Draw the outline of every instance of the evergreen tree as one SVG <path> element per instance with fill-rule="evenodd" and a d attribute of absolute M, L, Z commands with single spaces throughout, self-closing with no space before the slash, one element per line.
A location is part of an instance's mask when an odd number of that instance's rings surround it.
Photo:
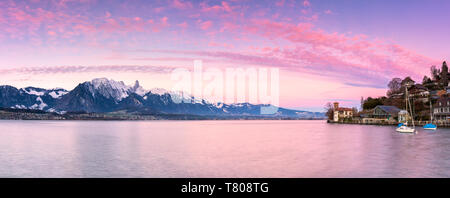
<path fill-rule="evenodd" d="M 363 109 L 364 101 L 364 97 L 361 96 L 361 100 L 360 109 L 363 110 L 364 108 Z"/>
<path fill-rule="evenodd" d="M 448 68 L 446 62 L 444 61 L 442 66 L 441 73 L 441 80 L 442 86 L 446 87 L 447 85 L 448 87 Z"/>
<path fill-rule="evenodd" d="M 427 84 L 432 82 L 432 81 L 429 77 L 425 75 L 422 82 L 423 85 Z"/>

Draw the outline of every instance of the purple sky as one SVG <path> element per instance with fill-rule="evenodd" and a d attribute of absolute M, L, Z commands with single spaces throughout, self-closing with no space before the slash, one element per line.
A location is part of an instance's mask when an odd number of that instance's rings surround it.
<path fill-rule="evenodd" d="M 297 1 L 291 0 L 240 0 L 211 1 L 159 0 L 39 0 L 19 1 L 5 0 L 0 3 L 0 83 L 21 87 L 32 85 L 46 88 L 59 87 L 71 89 L 80 82 L 99 77 L 108 77 L 131 84 L 137 78 L 145 88 L 161 87 L 170 89 L 171 83 L 168 79 L 169 70 L 176 67 L 191 67 L 193 59 L 202 59 L 205 67 L 280 67 L 281 105 L 286 107 L 321 111 L 326 102 L 337 100 L 348 106 L 359 106 L 360 97 L 384 95 L 387 82 L 392 78 L 410 75 L 418 82 L 427 74 L 431 65 L 441 65 L 442 61 L 450 59 L 448 49 L 450 42 L 448 20 L 450 16 L 450 0 L 397 0 L 393 1 L 371 0 L 301 0 Z"/>

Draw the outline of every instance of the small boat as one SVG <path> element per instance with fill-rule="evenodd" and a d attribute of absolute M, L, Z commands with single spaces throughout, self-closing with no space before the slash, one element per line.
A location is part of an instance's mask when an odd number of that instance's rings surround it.
<path fill-rule="evenodd" d="M 437 128 L 437 126 L 431 123 L 429 123 L 425 125 L 424 126 L 423 128 L 427 130 L 436 130 Z"/>
<path fill-rule="evenodd" d="M 425 127 L 422 127 L 426 130 L 436 130 L 437 128 L 437 126 L 432 123 L 433 119 L 432 109 L 431 98 L 430 100 L 430 119 L 431 117 L 430 121 L 431 119 L 430 123 L 429 123 L 423 126 Z"/>
<path fill-rule="evenodd" d="M 406 110 L 407 112 L 411 112 L 412 127 L 408 127 L 408 123 L 406 122 L 405 124 L 401 123 L 400 123 L 396 129 L 397 132 L 402 133 L 414 133 L 416 132 L 414 122 L 414 117 L 412 113 L 412 110 L 411 105 L 408 98 L 408 91 L 406 85 L 405 88 L 405 96 Z M 408 107 L 409 109 L 411 111 L 408 111 Z"/>
<path fill-rule="evenodd" d="M 415 133 L 415 128 L 409 127 L 405 125 L 401 125 L 403 126 L 397 128 L 396 131 L 402 133 Z"/>

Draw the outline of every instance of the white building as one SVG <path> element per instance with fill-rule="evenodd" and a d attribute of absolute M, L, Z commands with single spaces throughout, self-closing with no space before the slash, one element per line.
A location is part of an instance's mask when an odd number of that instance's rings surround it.
<path fill-rule="evenodd" d="M 337 122 L 346 118 L 352 118 L 353 116 L 353 110 L 354 109 L 350 108 L 339 107 L 339 103 L 337 102 L 335 102 L 334 105 L 333 117 L 333 121 Z"/>

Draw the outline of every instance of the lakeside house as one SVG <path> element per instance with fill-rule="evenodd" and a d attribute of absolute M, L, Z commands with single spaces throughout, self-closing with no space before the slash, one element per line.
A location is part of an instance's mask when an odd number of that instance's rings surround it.
<path fill-rule="evenodd" d="M 353 109 L 351 108 L 339 107 L 339 103 L 338 102 L 334 102 L 333 115 L 333 121 L 336 122 L 343 121 L 341 120 L 347 119 L 351 119 L 353 116 Z"/>
<path fill-rule="evenodd" d="M 437 101 L 435 105 L 433 107 L 434 119 L 437 120 L 442 121 L 446 121 L 450 119 L 450 97 L 440 97 Z"/>
<path fill-rule="evenodd" d="M 401 110 L 397 107 L 393 106 L 379 105 L 374 108 L 372 116 L 373 118 L 382 119 L 389 121 L 390 121 L 397 118 L 398 116 L 398 114 Z"/>
<path fill-rule="evenodd" d="M 394 106 L 378 105 L 364 118 L 362 120 L 363 123 L 370 123 L 389 122 L 397 122 L 399 115 L 399 114 L 402 110 Z"/>
<path fill-rule="evenodd" d="M 401 123 L 405 123 L 409 120 L 411 120 L 411 116 L 409 114 L 406 110 L 401 110 L 398 114 L 398 122 Z"/>
<path fill-rule="evenodd" d="M 419 101 L 424 102 L 424 103 L 429 102 L 430 91 L 424 86 L 420 84 L 414 84 L 416 85 L 412 85 L 409 89 L 409 96 L 414 98 Z M 403 95 L 402 96 L 403 98 Z"/>
<path fill-rule="evenodd" d="M 438 90 L 433 90 L 431 91 L 430 92 L 430 96 L 432 99 L 436 99 L 435 100 L 440 98 L 438 94 Z"/>

